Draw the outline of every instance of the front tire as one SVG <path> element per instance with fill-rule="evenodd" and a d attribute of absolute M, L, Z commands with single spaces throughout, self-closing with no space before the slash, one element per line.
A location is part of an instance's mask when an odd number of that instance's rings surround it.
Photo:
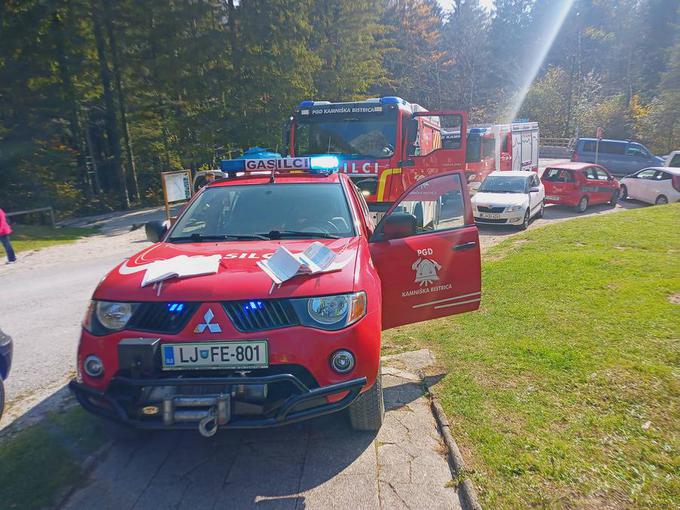
<path fill-rule="evenodd" d="M 668 199 L 665 195 L 661 195 L 657 197 L 655 201 L 655 205 L 664 205 L 668 204 Z"/>
<path fill-rule="evenodd" d="M 530 220 L 530 213 L 529 208 L 528 206 L 524 216 L 523 223 L 519 226 L 520 230 L 527 230 Z"/>
<path fill-rule="evenodd" d="M 588 198 L 584 195 L 579 201 L 576 207 L 575 206 L 575 211 L 578 213 L 583 213 L 587 210 L 588 204 Z"/>
<path fill-rule="evenodd" d="M 384 418 L 385 411 L 382 387 L 382 377 L 380 369 L 375 383 L 369 390 L 359 395 L 355 401 L 349 406 L 348 411 L 351 427 L 357 431 L 371 431 L 376 432 L 381 428 Z"/>
<path fill-rule="evenodd" d="M 619 200 L 619 198 L 620 192 L 617 190 L 612 193 L 612 196 L 609 202 L 609 205 L 613 207 L 613 206 L 617 206 L 616 205 Z"/>

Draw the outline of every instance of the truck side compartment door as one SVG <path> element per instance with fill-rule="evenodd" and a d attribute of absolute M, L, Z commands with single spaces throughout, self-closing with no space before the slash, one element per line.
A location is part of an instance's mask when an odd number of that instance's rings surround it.
<path fill-rule="evenodd" d="M 370 241 L 371 256 L 381 280 L 382 294 L 382 321 L 384 329 L 445 316 L 476 310 L 481 302 L 481 269 L 478 230 L 474 223 L 463 170 L 423 178 L 409 188 L 389 210 L 378 225 Z M 416 214 L 422 214 L 422 222 L 416 220 Z"/>

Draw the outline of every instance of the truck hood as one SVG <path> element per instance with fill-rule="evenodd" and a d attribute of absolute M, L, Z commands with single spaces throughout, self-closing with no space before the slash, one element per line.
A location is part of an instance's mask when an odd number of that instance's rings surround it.
<path fill-rule="evenodd" d="M 360 237 L 342 239 L 289 240 L 175 244 L 171 243 L 157 243 L 126 260 L 109 273 L 100 283 L 92 299 L 119 301 L 222 301 L 248 299 L 299 297 L 353 292 L 357 251 L 361 242 Z M 273 286 L 271 278 L 257 265 L 258 261 L 268 258 L 281 244 L 294 253 L 302 252 L 315 241 L 322 242 L 337 254 L 335 261 L 342 266 L 340 270 L 323 274 L 297 276 L 279 286 Z M 191 256 L 221 254 L 220 265 L 216 274 L 166 280 L 160 285 L 152 285 L 142 288 L 141 283 L 145 271 L 143 267 L 155 261 L 168 259 L 182 255 Z"/>
<path fill-rule="evenodd" d="M 509 206 L 514 205 L 521 206 L 527 203 L 528 195 L 521 193 L 499 193 L 477 192 L 472 199 L 473 204 L 479 206 Z"/>

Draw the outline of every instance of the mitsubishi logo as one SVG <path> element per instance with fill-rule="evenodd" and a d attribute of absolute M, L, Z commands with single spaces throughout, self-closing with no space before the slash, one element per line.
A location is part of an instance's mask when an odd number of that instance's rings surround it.
<path fill-rule="evenodd" d="M 210 322 L 215 318 L 213 311 L 209 308 L 204 315 L 204 323 L 199 323 L 194 330 L 194 333 L 203 333 L 207 328 L 210 333 L 218 333 L 222 332 L 220 325 L 216 322 L 214 323 Z"/>

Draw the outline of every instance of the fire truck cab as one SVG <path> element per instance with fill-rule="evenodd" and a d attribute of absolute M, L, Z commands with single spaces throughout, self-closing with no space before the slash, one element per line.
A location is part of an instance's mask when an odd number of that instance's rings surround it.
<path fill-rule="evenodd" d="M 371 211 L 382 215 L 404 190 L 420 179 L 442 173 L 464 169 L 467 133 L 467 113 L 460 111 L 428 111 L 420 105 L 410 103 L 399 97 L 388 96 L 355 102 L 333 103 L 326 101 L 303 101 L 295 109 L 285 130 L 285 144 L 288 148 L 288 155 L 296 157 L 334 154 L 341 160 L 341 172 L 347 174 L 364 196 Z M 427 222 L 428 213 L 420 211 L 419 222 Z M 409 211 L 417 215 L 419 211 Z"/>

